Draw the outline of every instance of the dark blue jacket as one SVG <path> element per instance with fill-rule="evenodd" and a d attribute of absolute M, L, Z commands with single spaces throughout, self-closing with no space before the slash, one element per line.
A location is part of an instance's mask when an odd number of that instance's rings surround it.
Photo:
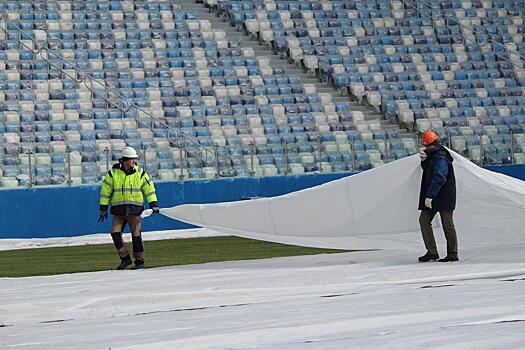
<path fill-rule="evenodd" d="M 455 210 L 456 204 L 456 184 L 454 170 L 452 163 L 453 159 L 449 152 L 444 147 L 440 146 L 432 151 L 425 151 L 428 156 L 426 160 L 421 162 L 423 170 L 418 210 L 437 211 L 451 211 Z M 424 204 L 425 198 L 432 198 L 432 209 L 427 208 Z"/>

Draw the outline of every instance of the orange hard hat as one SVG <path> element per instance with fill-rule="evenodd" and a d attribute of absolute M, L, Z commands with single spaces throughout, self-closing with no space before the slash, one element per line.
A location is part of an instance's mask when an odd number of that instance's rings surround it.
<path fill-rule="evenodd" d="M 422 136 L 422 142 L 424 146 L 427 146 L 433 143 L 438 140 L 439 140 L 439 137 L 434 131 L 428 130 L 424 132 Z"/>

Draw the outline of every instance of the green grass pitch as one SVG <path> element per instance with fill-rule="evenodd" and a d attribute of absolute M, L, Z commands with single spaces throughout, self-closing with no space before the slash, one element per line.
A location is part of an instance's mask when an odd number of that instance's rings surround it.
<path fill-rule="evenodd" d="M 196 264 L 211 262 L 258 259 L 291 256 L 348 252 L 345 250 L 323 249 L 303 247 L 274 243 L 230 236 L 223 237 L 214 237 L 145 241 L 146 264 L 148 268 L 177 265 Z M 0 277 L 18 277 L 74 273 L 115 269 L 119 262 L 115 247 L 111 244 L 97 244 L 91 245 L 0 251 L 0 261 L 3 267 L 0 271 Z M 131 251 L 131 244 L 127 243 L 128 250 Z"/>

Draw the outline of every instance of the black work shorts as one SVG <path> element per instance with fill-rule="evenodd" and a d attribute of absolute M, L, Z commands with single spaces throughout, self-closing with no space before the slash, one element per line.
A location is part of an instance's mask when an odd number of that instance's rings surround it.
<path fill-rule="evenodd" d="M 141 214 L 144 209 L 144 206 L 135 205 L 129 204 L 124 204 L 126 205 L 111 206 L 111 207 L 110 211 L 111 215 L 123 216 L 127 216 L 129 215 L 133 216 L 137 216 Z"/>

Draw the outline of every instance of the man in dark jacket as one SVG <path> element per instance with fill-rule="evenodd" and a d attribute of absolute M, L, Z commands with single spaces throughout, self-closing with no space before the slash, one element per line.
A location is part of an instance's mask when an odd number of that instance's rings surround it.
<path fill-rule="evenodd" d="M 458 261 L 458 246 L 456 233 L 453 218 L 453 214 L 456 204 L 456 185 L 453 164 L 452 166 L 453 159 L 449 152 L 444 147 L 440 145 L 438 135 L 432 131 L 426 131 L 423 135 L 423 144 L 425 148 L 420 154 L 423 171 L 419 201 L 419 210 L 421 210 L 419 221 L 422 234 L 427 253 L 419 258 L 419 262 L 425 262 L 433 260 L 438 260 L 442 262 Z M 447 254 L 445 258 L 439 259 L 438 253 L 432 228 L 432 221 L 434 216 L 439 212 L 447 243 Z"/>

